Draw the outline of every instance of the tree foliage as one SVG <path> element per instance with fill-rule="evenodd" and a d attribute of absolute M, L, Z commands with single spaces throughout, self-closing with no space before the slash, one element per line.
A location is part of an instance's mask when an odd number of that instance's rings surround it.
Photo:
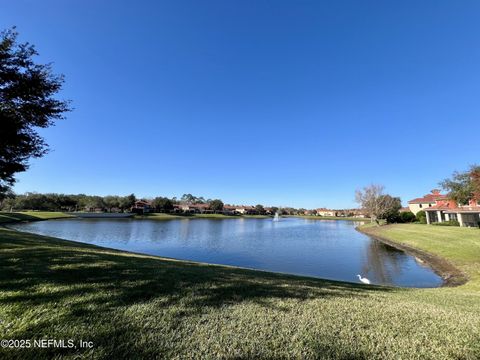
<path fill-rule="evenodd" d="M 157 197 L 153 199 L 152 204 L 156 211 L 163 212 L 170 212 L 174 208 L 172 200 L 166 197 Z"/>
<path fill-rule="evenodd" d="M 183 194 L 180 200 L 181 203 L 190 204 L 202 204 L 206 203 L 206 199 L 205 201 L 204 197 L 198 197 L 191 194 Z"/>
<path fill-rule="evenodd" d="M 403 223 L 410 223 L 416 221 L 417 218 L 416 218 L 415 214 L 409 211 L 405 212 L 401 212 L 400 215 L 400 221 Z"/>
<path fill-rule="evenodd" d="M 124 196 L 104 196 L 106 197 L 86 195 L 85 194 L 71 195 L 52 193 L 42 194 L 30 192 L 22 195 L 14 195 L 2 201 L 1 208 L 5 210 L 32 210 L 55 211 L 91 211 L 100 209 L 107 211 L 129 211 L 136 200 L 134 195 Z"/>
<path fill-rule="evenodd" d="M 14 28 L 0 33 L 0 122 L 1 126 L 0 137 L 0 193 L 6 193 L 15 181 L 15 174 L 27 170 L 29 158 L 37 158 L 47 154 L 48 146 L 36 130 L 40 128 L 45 128 L 53 125 L 54 121 L 63 118 L 65 112 L 69 111 L 69 103 L 54 97 L 60 90 L 64 81 L 63 76 L 53 74 L 50 64 L 36 64 L 33 59 L 38 54 L 33 45 L 26 43 L 19 44 L 17 40 L 18 34 Z"/>
<path fill-rule="evenodd" d="M 480 166 L 472 166 L 470 173 L 471 177 L 472 187 L 473 198 L 478 201 L 480 201 Z"/>
<path fill-rule="evenodd" d="M 454 200 L 461 205 L 467 205 L 471 199 L 480 199 L 480 166 L 476 165 L 472 165 L 468 171 L 462 172 L 455 171 L 451 178 L 444 179 L 440 184 L 444 190 L 448 191 L 448 197 Z"/>
<path fill-rule="evenodd" d="M 422 210 L 418 212 L 417 211 L 416 217 L 417 221 L 421 223 L 421 224 L 425 224 L 427 223 L 426 216 L 426 212 Z"/>
<path fill-rule="evenodd" d="M 256 210 L 258 214 L 262 215 L 266 213 L 264 206 L 260 204 L 258 204 L 255 206 L 255 210 Z"/>
<path fill-rule="evenodd" d="M 401 202 L 400 198 L 391 196 L 383 193 L 384 189 L 384 185 L 378 185 L 372 184 L 372 185 L 365 187 L 361 190 L 357 190 L 355 196 L 356 201 L 370 216 L 373 221 L 378 221 L 380 219 L 384 219 L 388 222 L 394 222 L 397 217 L 398 219 L 398 214 L 401 207 Z"/>
<path fill-rule="evenodd" d="M 209 202 L 209 208 L 214 211 L 222 211 L 224 207 L 224 203 L 219 199 L 214 199 Z"/>

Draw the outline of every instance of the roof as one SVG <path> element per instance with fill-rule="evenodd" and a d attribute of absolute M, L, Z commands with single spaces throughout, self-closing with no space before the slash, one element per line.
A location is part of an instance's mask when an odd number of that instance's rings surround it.
<path fill-rule="evenodd" d="M 445 195 L 438 193 L 430 193 L 432 194 L 427 194 L 420 198 L 416 198 L 407 202 L 410 204 L 430 203 L 435 203 L 436 200 L 440 200 L 447 199 L 447 195 Z"/>
<path fill-rule="evenodd" d="M 461 208 L 451 209 L 448 211 L 445 212 L 448 213 L 480 213 L 480 207 L 468 207 L 464 208 Z"/>

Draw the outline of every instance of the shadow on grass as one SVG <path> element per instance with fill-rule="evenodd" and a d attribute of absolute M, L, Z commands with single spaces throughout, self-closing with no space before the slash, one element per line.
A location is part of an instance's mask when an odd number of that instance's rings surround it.
<path fill-rule="evenodd" d="M 277 299 L 292 299 L 300 301 L 309 299 L 368 296 L 370 292 L 388 292 L 390 288 L 366 286 L 223 267 L 145 257 L 104 249 L 91 245 L 77 243 L 4 229 L 0 229 L 0 306 L 18 306 L 18 316 L 37 307 L 62 308 L 62 324 L 76 324 L 96 316 L 104 317 L 105 321 L 123 311 L 129 306 L 150 303 L 158 304 L 159 310 L 175 306 L 175 322 L 187 317 L 197 316 L 212 309 L 244 302 L 253 302 L 264 307 L 282 311 Z M 92 334 L 92 340 L 107 347 L 108 339 L 137 335 L 141 330 L 131 328 L 132 324 L 125 324 L 106 330 L 95 330 Z M 55 325 L 44 319 L 29 324 L 15 334 L 15 338 L 25 339 L 45 336 L 45 329 Z M 129 354 L 134 350 L 139 354 L 147 350 L 140 347 L 136 349 L 129 349 Z M 118 354 L 121 348 L 109 349 Z"/>
<path fill-rule="evenodd" d="M 12 213 L 0 212 L 0 224 L 4 224 L 9 223 L 23 221 L 32 221 L 43 220 L 42 218 L 33 216 L 31 215 L 20 213 Z"/>

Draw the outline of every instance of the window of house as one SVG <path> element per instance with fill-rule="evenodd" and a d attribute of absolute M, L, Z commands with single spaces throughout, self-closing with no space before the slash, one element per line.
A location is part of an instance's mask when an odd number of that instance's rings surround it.
<path fill-rule="evenodd" d="M 419 208 L 422 208 L 422 204 L 419 204 Z"/>

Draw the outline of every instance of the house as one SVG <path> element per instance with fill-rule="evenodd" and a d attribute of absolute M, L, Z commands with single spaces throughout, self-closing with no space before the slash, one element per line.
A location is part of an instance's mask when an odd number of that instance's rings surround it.
<path fill-rule="evenodd" d="M 179 213 L 193 214 L 198 213 L 209 213 L 213 212 L 213 211 L 209 209 L 209 204 L 192 204 L 184 203 L 182 204 L 175 204 L 174 207 L 174 212 Z"/>
<path fill-rule="evenodd" d="M 411 212 L 416 215 L 419 211 L 425 210 L 430 207 L 436 205 L 436 200 L 443 200 L 447 198 L 447 196 L 440 193 L 440 191 L 436 189 L 433 189 L 430 194 L 427 194 L 420 198 L 418 198 L 408 201 L 408 206 Z"/>
<path fill-rule="evenodd" d="M 362 209 L 351 209 L 352 216 L 351 214 L 350 216 L 357 218 L 366 218 L 368 217 L 366 211 Z"/>
<path fill-rule="evenodd" d="M 473 227 L 480 226 L 480 201 L 476 200 L 470 200 L 468 205 L 460 205 L 456 203 L 456 201 L 446 198 L 435 201 L 434 205 L 425 209 L 427 224 L 438 223 L 453 220 L 459 222 L 460 226 Z"/>
<path fill-rule="evenodd" d="M 268 215 L 274 215 L 274 212 L 272 207 L 266 207 L 264 208 L 265 210 L 265 214 Z"/>
<path fill-rule="evenodd" d="M 324 208 L 315 209 L 318 216 L 329 216 L 333 217 L 337 216 L 337 211 L 335 210 L 328 209 Z"/>
<path fill-rule="evenodd" d="M 236 206 L 235 211 L 236 213 L 244 215 L 253 215 L 257 214 L 257 210 L 252 206 L 245 206 L 241 205 L 243 206 Z"/>
<path fill-rule="evenodd" d="M 236 211 L 236 206 L 228 205 L 224 205 L 223 212 L 224 215 L 234 215 L 236 214 L 235 209 Z"/>
<path fill-rule="evenodd" d="M 137 213 L 140 213 L 141 214 L 153 212 L 153 209 L 152 203 L 146 200 L 136 200 L 134 204 L 131 209 L 131 212 L 139 214 Z"/>

